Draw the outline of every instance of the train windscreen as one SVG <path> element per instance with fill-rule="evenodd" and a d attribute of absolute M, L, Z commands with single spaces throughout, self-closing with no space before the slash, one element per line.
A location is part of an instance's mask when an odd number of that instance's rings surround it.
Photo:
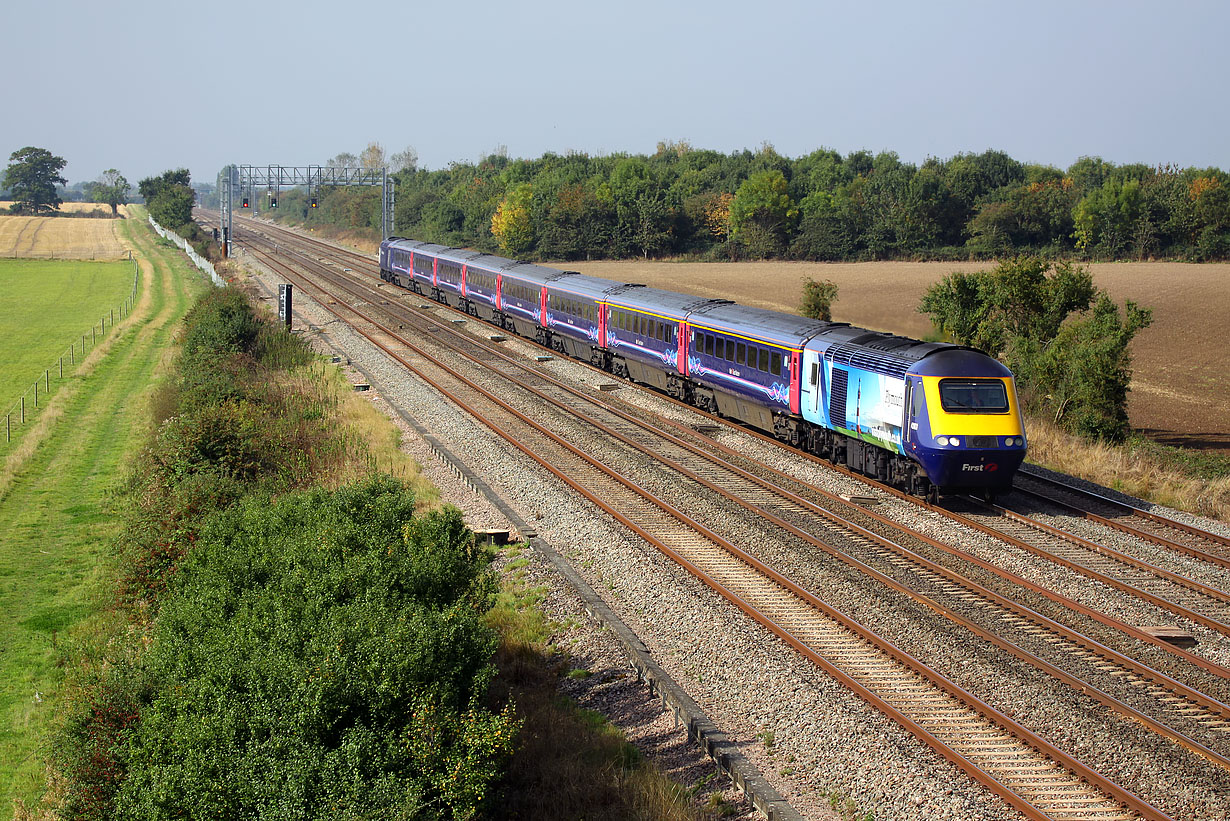
<path fill-rule="evenodd" d="M 943 411 L 951 413 L 1005 413 L 1009 409 L 1006 389 L 1004 383 L 997 379 L 943 379 L 938 383 Z"/>

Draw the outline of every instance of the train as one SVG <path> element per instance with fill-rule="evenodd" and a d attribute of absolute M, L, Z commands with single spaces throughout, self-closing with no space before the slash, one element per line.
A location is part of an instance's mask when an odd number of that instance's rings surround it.
<path fill-rule="evenodd" d="M 926 342 L 858 327 L 598 277 L 400 237 L 388 237 L 380 246 L 381 279 L 623 378 L 650 387 L 707 412 L 758 429 L 784 443 L 937 503 L 941 494 L 967 493 L 989 500 L 1008 491 L 1028 449 L 1012 373 L 997 360 L 977 350 L 949 343 Z"/>

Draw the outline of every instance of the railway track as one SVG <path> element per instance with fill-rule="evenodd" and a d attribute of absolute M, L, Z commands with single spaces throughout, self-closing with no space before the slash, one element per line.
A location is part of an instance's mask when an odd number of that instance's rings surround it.
<path fill-rule="evenodd" d="M 1070 515 L 1079 517 L 1196 559 L 1225 568 L 1230 568 L 1230 538 L 1188 524 L 1043 475 L 1035 471 L 1026 470 L 1018 475 L 1015 492 L 1060 508 Z"/>
<path fill-rule="evenodd" d="M 496 370 L 591 427 L 600 426 L 647 458 L 654 456 L 679 474 L 724 495 L 882 584 L 942 615 L 1002 650 L 1086 693 L 1095 693 L 1101 704 L 1223 767 L 1228 712 L 1223 704 L 1013 602 L 843 517 L 867 515 L 867 511 L 828 494 L 822 505 L 759 476 L 773 472 L 780 483 L 797 482 L 764 464 L 747 469 L 714 459 L 704 448 L 722 450 L 719 444 L 693 431 L 646 429 L 640 421 L 606 408 L 607 418 L 597 419 L 592 401 L 517 364 L 494 364 Z M 856 624 L 769 568 L 760 569 L 760 581 L 743 581 L 738 567 L 755 567 L 759 561 L 691 522 L 679 533 L 677 511 L 671 514 L 677 524 L 650 528 L 640 524 L 646 502 L 666 511 L 670 503 L 641 496 L 638 503 L 623 496 L 633 490 L 625 479 L 623 490 L 611 489 L 590 498 L 710 584 L 810 658 L 951 759 L 959 761 L 971 772 L 992 773 L 996 791 L 1028 814 L 1037 809 L 1045 817 L 1155 817 L 1152 809 L 1114 792 L 1116 788 L 1042 740 L 1030 745 L 1034 763 L 1019 768 L 1024 750 L 1006 743 L 1026 730 L 990 708 L 967 715 L 938 707 L 946 697 L 966 706 L 979 700 L 950 681 L 929 679 L 921 661 L 889 653 L 892 642 L 862 635 Z M 1131 702 L 1152 701 L 1146 713 L 1091 684 L 1100 669 L 1103 680 L 1120 678 L 1137 691 Z M 794 523 L 819 517 L 843 535 L 810 533 Z M 978 625 L 988 622 L 1010 627 L 1017 634 L 1008 639 Z M 922 535 L 894 525 L 897 539 L 927 540 Z M 403 337 L 394 343 L 414 351 L 414 358 L 431 358 L 425 349 L 413 347 Z M 974 752 L 994 746 L 1006 757 L 981 758 Z M 483 418 L 496 418 L 502 412 L 490 406 L 474 410 Z M 636 515 L 611 510 L 603 500 L 617 500 Z M 940 733 L 939 727 L 966 727 L 971 735 Z M 1103 789 L 1073 798 L 1080 783 Z M 492 345 L 472 355 L 478 361 L 494 357 Z M 848 650 L 855 634 L 872 649 Z M 545 452 L 543 442 L 522 449 L 529 455 Z M 336 265 L 319 273 L 330 278 L 345 272 Z M 393 302 L 369 290 L 367 302 Z M 1026 770 L 1045 775 L 1040 782 L 1020 775 Z M 595 479 L 588 475 L 573 486 L 580 491 Z M 991 728 L 1000 734 L 994 745 L 985 743 Z M 1091 814 L 1068 813 L 1080 804 L 1091 809 Z M 1062 668 L 1084 667 L 1084 679 Z M 946 695 L 925 696 L 927 685 Z M 913 579 L 910 585 L 894 580 L 893 574 Z M 1049 653 L 1037 654 L 1026 648 L 1030 644 Z M 843 538 L 848 543 L 837 548 L 828 544 Z M 439 339 L 448 326 L 429 332 Z M 693 443 L 698 438 L 710 440 L 703 448 Z M 1063 657 L 1063 667 L 1045 659 Z M 824 492 L 803 488 L 812 498 Z M 557 441 L 555 448 L 576 448 Z M 380 333 L 393 338 L 387 325 Z M 602 467 L 591 460 L 590 470 Z"/>

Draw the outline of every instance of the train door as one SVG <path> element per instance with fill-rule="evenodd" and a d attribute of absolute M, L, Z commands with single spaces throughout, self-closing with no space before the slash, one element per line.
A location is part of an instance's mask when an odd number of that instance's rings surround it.
<path fill-rule="evenodd" d="M 909 444 L 917 442 L 919 425 L 918 417 L 922 401 L 923 386 L 921 381 L 914 377 L 907 375 L 905 379 L 905 392 L 903 406 L 903 421 L 902 428 L 903 438 L 902 445 L 904 449 L 909 450 Z"/>
<path fill-rule="evenodd" d="M 804 348 L 802 355 L 802 365 L 800 377 L 801 411 L 805 419 L 817 424 L 823 424 L 821 417 L 823 406 L 822 370 L 823 366 L 822 358 L 819 352 L 809 348 Z"/>

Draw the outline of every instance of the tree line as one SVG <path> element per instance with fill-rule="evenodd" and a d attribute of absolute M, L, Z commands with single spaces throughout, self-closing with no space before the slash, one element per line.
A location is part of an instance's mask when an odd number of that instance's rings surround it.
<path fill-rule="evenodd" d="M 1230 257 L 1230 175 L 1220 170 L 1115 163 L 1085 156 L 1066 169 L 1021 162 L 997 150 L 930 159 L 919 165 L 901 161 L 896 153 L 859 151 L 844 155 L 825 148 L 793 160 L 767 146 L 728 154 L 695 148 L 683 142 L 663 142 L 652 155 L 546 154 L 537 159 L 511 159 L 501 152 L 431 172 L 410 163 L 396 174 L 396 222 L 399 234 L 453 246 L 463 246 L 519 258 L 563 260 L 674 256 L 713 260 L 774 258 L 825 261 L 998 258 L 1027 254 L 1048 258 L 1221 260 Z M 283 192 L 279 217 L 379 230 L 379 194 L 371 189 L 325 189 L 319 192 L 319 208 L 308 210 L 304 192 Z"/>

